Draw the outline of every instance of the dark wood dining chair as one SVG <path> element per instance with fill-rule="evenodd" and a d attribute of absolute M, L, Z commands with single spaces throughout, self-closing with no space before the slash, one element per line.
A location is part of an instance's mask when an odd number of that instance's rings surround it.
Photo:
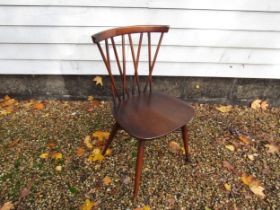
<path fill-rule="evenodd" d="M 144 146 L 146 142 L 166 135 L 178 129 L 181 129 L 186 157 L 186 160 L 189 160 L 188 146 L 188 132 L 186 124 L 193 118 L 194 114 L 193 108 L 183 101 L 175 97 L 152 91 L 152 75 L 164 33 L 168 32 L 170 26 L 162 25 L 141 25 L 137 26 L 122 27 L 106 30 L 93 35 L 92 39 L 97 45 L 108 72 L 111 84 L 111 90 L 113 101 L 112 113 L 116 121 L 112 128 L 109 138 L 106 143 L 102 152 L 104 154 L 111 143 L 115 135 L 119 129 L 123 129 L 130 135 L 138 140 L 138 150 L 136 168 L 134 192 L 133 197 L 136 198 L 139 191 L 141 173 L 142 169 L 144 153 Z M 147 41 L 146 45 L 148 58 L 146 60 L 148 73 L 145 77 L 140 79 L 138 70 L 141 48 L 144 37 Z M 134 72 L 129 81 L 127 74 L 127 62 L 126 58 L 128 54 L 127 49 L 129 49 Z M 112 72 L 112 63 L 110 52 L 114 55 L 114 63 L 117 68 L 121 82 L 116 82 L 116 75 L 114 76 Z M 132 36 L 139 36 L 137 53 L 134 49 L 134 45 Z M 159 36 L 156 46 L 152 45 L 151 35 Z M 155 47 L 155 52 L 152 56 L 152 48 Z M 118 38 L 121 40 L 118 43 L 114 40 Z M 121 87 L 117 87 L 118 83 Z"/>

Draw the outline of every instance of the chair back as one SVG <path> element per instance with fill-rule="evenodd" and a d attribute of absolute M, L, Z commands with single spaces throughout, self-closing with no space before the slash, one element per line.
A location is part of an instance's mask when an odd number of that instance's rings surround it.
<path fill-rule="evenodd" d="M 152 75 L 155 64 L 162 40 L 164 33 L 168 32 L 170 26 L 162 25 L 140 25 L 138 26 L 134 26 L 122 27 L 106 30 L 96 34 L 92 35 L 93 42 L 97 44 L 99 50 L 109 75 L 111 84 L 111 90 L 114 104 L 115 104 L 131 96 L 136 94 L 140 95 L 141 93 L 146 92 L 148 88 L 151 93 L 152 91 Z M 148 72 L 143 87 L 141 87 L 139 77 L 139 73 L 138 69 L 140 57 L 141 47 L 143 42 L 143 38 L 144 34 L 147 34 L 148 68 Z M 127 63 L 126 56 L 130 53 L 126 51 L 126 46 L 127 39 L 129 44 L 130 52 L 132 58 L 133 66 L 134 70 L 130 87 L 129 87 L 127 79 Z M 121 79 L 121 88 L 117 88 L 115 79 L 112 72 L 112 63 L 110 55 L 110 51 L 113 51 L 117 68 Z M 154 54 L 152 56 L 152 47 L 151 34 L 153 33 L 159 33 L 160 35 L 157 42 Z M 137 53 L 134 49 L 134 47 L 132 35 L 136 37 L 139 33 L 139 39 L 137 49 Z M 117 43 L 114 39 L 121 38 L 120 42 L 120 46 L 118 50 Z M 105 41 L 105 45 L 103 48 L 104 43 Z M 119 56 L 119 51 L 121 56 Z"/>

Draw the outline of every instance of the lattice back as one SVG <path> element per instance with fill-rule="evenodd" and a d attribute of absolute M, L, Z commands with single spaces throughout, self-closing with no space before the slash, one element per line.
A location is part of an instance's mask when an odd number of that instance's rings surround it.
<path fill-rule="evenodd" d="M 131 95 L 140 94 L 148 90 L 152 93 L 152 75 L 164 33 L 169 31 L 169 26 L 130 26 L 128 27 L 124 27 L 107 30 L 93 35 L 92 38 L 93 42 L 97 44 L 99 50 L 109 75 L 111 83 L 111 88 L 113 99 L 115 104 L 131 96 Z M 144 82 L 144 86 L 141 86 L 139 78 L 139 64 L 141 53 L 141 49 L 145 48 L 143 45 L 144 35 L 147 35 L 146 38 L 147 43 L 146 44 L 147 51 L 148 70 L 146 78 Z M 127 70 L 128 64 L 130 60 L 127 60 L 128 54 L 131 58 L 132 64 L 134 71 L 130 73 L 132 73 L 132 83 L 129 88 L 128 82 L 127 75 Z M 112 57 L 114 58 L 114 63 L 117 69 L 118 69 L 118 73 L 121 79 L 121 88 L 117 88 L 116 78 L 114 77 L 113 70 L 112 66 L 113 62 Z M 160 35 L 155 45 L 155 51 L 156 52 L 152 53 L 153 44 L 152 46 L 152 33 L 159 33 Z M 135 40 L 133 36 L 139 36 L 137 43 L 137 51 L 135 48 Z M 116 41 L 119 37 L 120 40 Z M 110 54 L 114 54 L 113 56 Z"/>

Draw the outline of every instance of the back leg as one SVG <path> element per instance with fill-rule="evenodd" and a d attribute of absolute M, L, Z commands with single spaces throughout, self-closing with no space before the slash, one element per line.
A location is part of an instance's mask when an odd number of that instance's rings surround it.
<path fill-rule="evenodd" d="M 182 135 L 184 146 L 186 158 L 187 163 L 188 162 L 190 162 L 190 158 L 188 148 L 188 143 L 189 139 L 187 126 L 185 125 L 181 128 L 182 130 Z"/>
<path fill-rule="evenodd" d="M 105 155 L 106 151 L 110 145 L 113 140 L 113 139 L 115 136 L 117 132 L 120 127 L 118 123 L 116 122 L 113 126 L 110 133 L 109 137 L 105 144 L 104 148 L 102 152 L 102 155 Z"/>

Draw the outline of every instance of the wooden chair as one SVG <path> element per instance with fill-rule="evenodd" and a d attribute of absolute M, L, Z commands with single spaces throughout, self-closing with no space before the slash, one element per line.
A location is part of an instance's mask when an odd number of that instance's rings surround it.
<path fill-rule="evenodd" d="M 152 92 L 152 75 L 156 60 L 164 33 L 168 32 L 169 26 L 161 25 L 143 25 L 137 26 L 122 27 L 106 30 L 93 35 L 92 39 L 97 45 L 109 74 L 111 85 L 111 90 L 113 98 L 113 105 L 112 112 L 116 122 L 113 126 L 110 135 L 102 152 L 104 154 L 111 143 L 118 129 L 122 129 L 139 141 L 136 168 L 134 192 L 133 198 L 136 198 L 139 190 L 143 161 L 144 151 L 144 146 L 148 140 L 152 140 L 164 136 L 177 129 L 181 128 L 184 146 L 186 153 L 186 160 L 189 160 L 188 149 L 188 132 L 186 124 L 193 118 L 194 114 L 193 108 L 183 101 L 177 98 L 160 93 Z M 138 67 L 142 43 L 144 34 L 147 34 L 148 66 L 148 74 L 144 82 L 140 83 Z M 130 48 L 134 70 L 134 75 L 131 76 L 132 80 L 131 88 L 129 88 L 126 70 L 127 68 L 126 55 L 129 53 L 125 51 L 128 46 Z M 111 65 L 110 52 L 114 51 L 115 64 L 118 68 L 119 75 L 121 79 L 121 88 L 118 89 L 116 79 L 113 75 Z M 151 35 L 158 32 L 160 36 L 155 51 L 154 56 L 152 56 L 152 48 Z M 137 53 L 135 51 L 132 36 L 136 35 L 139 34 L 139 39 Z M 119 53 L 121 51 L 122 60 L 120 59 L 114 37 L 121 37 Z M 129 45 L 126 45 L 126 38 L 128 38 Z M 103 40 L 105 43 L 105 47 L 102 47 Z"/>

